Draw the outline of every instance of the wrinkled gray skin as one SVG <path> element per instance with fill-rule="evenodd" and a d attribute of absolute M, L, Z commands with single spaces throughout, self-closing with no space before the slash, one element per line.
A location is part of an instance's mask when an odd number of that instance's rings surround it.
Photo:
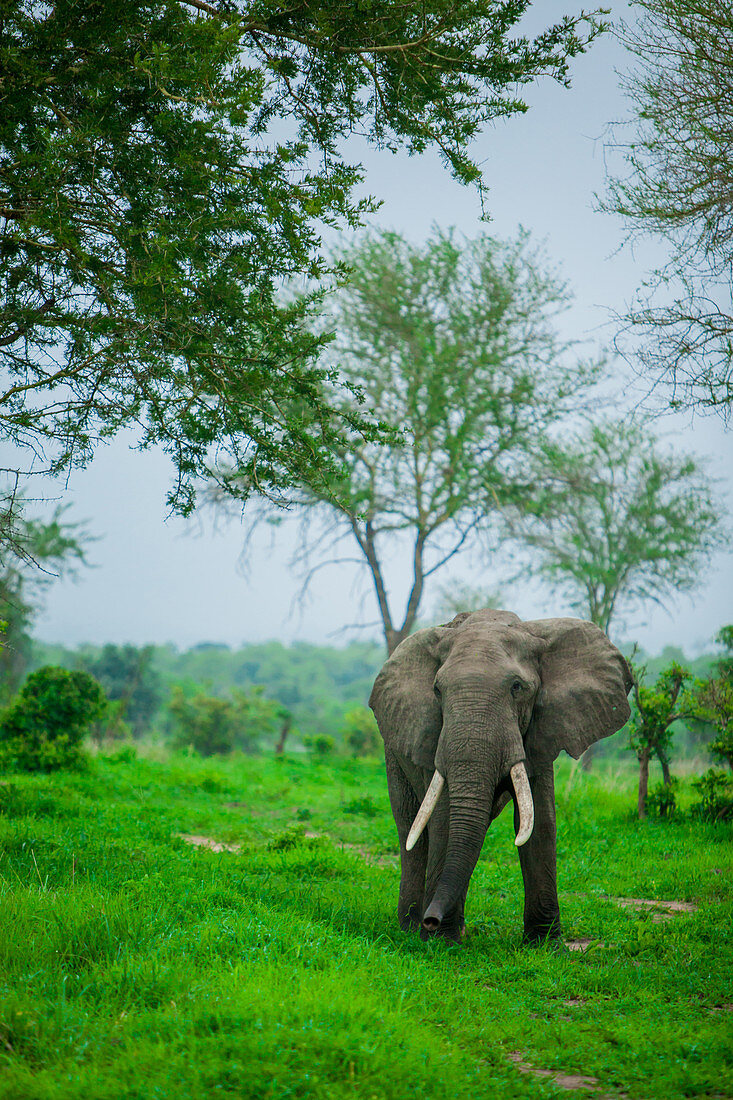
<path fill-rule="evenodd" d="M 563 618 L 524 622 L 510 612 L 487 610 L 458 615 L 451 623 L 419 631 L 398 646 L 377 677 L 370 700 L 384 741 L 389 795 L 400 841 L 401 865 L 398 917 L 402 929 L 420 928 L 423 936 L 438 933 L 455 942 L 463 938 L 465 895 L 490 822 L 515 798 L 508 772 L 513 765 L 524 760 L 530 780 L 536 816 L 532 836 L 518 851 L 525 890 L 524 935 L 526 943 L 561 937 L 556 878 L 556 839 L 553 761 L 562 749 L 577 759 L 590 744 L 621 729 L 630 714 L 627 697 L 632 682 L 626 660 L 597 626 L 577 619 Z M 447 782 L 428 825 L 412 851 L 405 851 L 409 831 L 436 768 Z M 515 829 L 519 825 L 515 799 Z"/>

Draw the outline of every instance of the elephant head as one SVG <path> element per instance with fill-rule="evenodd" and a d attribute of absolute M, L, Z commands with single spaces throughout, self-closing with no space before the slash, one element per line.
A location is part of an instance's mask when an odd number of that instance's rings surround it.
<path fill-rule="evenodd" d="M 632 683 L 626 661 L 601 630 L 591 623 L 566 617 L 524 622 L 510 612 L 486 610 L 458 615 L 450 624 L 421 630 L 398 646 L 377 677 L 370 701 L 387 748 L 411 767 L 431 771 L 434 775 L 406 842 L 408 852 L 425 826 L 445 784 L 448 788 L 450 813 L 446 856 L 440 881 L 422 919 L 427 929 L 436 929 L 466 891 L 490 822 L 514 795 L 520 820 L 515 843 L 521 846 L 533 832 L 533 807 L 529 777 L 548 767 L 563 749 L 577 759 L 592 743 L 619 730 L 630 716 L 627 695 Z"/>

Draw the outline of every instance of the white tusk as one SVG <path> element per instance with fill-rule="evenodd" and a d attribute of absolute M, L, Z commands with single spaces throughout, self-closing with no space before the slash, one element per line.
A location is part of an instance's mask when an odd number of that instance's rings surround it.
<path fill-rule="evenodd" d="M 510 769 L 510 774 L 516 795 L 519 814 L 519 826 L 515 840 L 515 845 L 520 846 L 527 842 L 532 833 L 534 824 L 534 809 L 532 795 L 529 781 L 524 763 L 520 762 Z"/>
<path fill-rule="evenodd" d="M 411 828 L 406 843 L 406 850 L 410 851 L 419 839 L 439 799 L 445 783 L 444 777 L 436 770 Z"/>

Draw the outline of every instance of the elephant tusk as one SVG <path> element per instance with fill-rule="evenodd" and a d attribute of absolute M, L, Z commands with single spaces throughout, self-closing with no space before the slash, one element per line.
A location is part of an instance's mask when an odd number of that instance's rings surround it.
<path fill-rule="evenodd" d="M 410 851 L 419 839 L 439 799 L 445 783 L 444 777 L 436 770 L 411 828 L 406 843 L 406 850 Z"/>
<path fill-rule="evenodd" d="M 532 795 L 529 781 L 524 762 L 519 762 L 510 769 L 510 774 L 516 796 L 519 815 L 519 826 L 515 840 L 515 845 L 520 846 L 527 842 L 532 834 L 534 823 L 534 809 Z"/>

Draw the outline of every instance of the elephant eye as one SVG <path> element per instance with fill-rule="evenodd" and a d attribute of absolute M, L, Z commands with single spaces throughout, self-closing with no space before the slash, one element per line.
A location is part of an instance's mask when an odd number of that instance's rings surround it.
<path fill-rule="evenodd" d="M 515 679 L 511 686 L 511 691 L 513 696 L 516 697 L 522 691 L 523 685 L 521 681 L 517 679 Z"/>

